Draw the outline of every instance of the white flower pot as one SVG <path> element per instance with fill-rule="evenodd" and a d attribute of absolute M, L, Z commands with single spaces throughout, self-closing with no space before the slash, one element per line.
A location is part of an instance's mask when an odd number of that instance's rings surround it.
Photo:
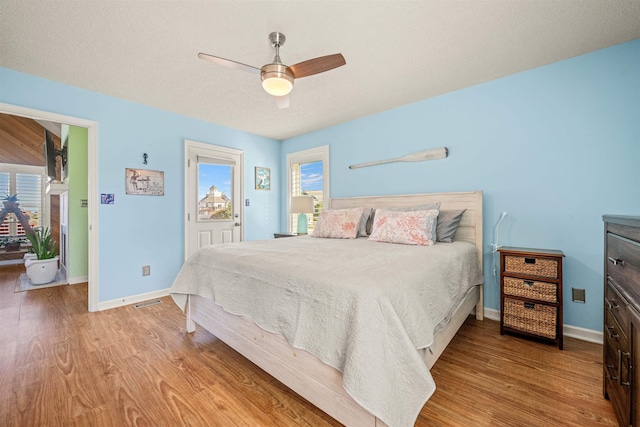
<path fill-rule="evenodd" d="M 57 256 L 53 258 L 44 260 L 30 259 L 25 259 L 25 264 L 27 275 L 33 284 L 36 285 L 44 284 L 52 282 L 56 277 L 58 269 L 58 258 Z"/>
<path fill-rule="evenodd" d="M 23 259 L 25 262 L 29 259 L 37 259 L 37 255 L 33 253 L 25 253 L 23 257 Z"/>

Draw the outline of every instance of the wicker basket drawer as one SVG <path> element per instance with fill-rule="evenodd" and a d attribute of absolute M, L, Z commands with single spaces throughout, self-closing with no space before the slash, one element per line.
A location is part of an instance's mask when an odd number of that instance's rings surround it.
<path fill-rule="evenodd" d="M 555 339 L 557 334 L 557 307 L 549 305 L 535 303 L 513 299 L 505 297 L 503 319 L 504 326 L 521 331 L 547 338 Z"/>
<path fill-rule="evenodd" d="M 556 279 L 558 276 L 558 259 L 551 259 L 505 255 L 504 260 L 504 264 L 505 272 L 510 273 L 517 273 Z"/>
<path fill-rule="evenodd" d="M 509 277 L 504 277 L 504 294 L 516 296 L 548 302 L 554 303 L 558 300 L 557 295 L 558 293 L 557 284 L 544 282 L 521 279 Z"/>

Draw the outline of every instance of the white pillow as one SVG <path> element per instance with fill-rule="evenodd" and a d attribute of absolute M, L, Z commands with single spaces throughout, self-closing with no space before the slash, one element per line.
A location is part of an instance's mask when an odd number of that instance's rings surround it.
<path fill-rule="evenodd" d="M 433 210 L 403 212 L 399 211 L 389 211 L 379 208 L 376 212 L 371 235 L 369 236 L 369 240 L 391 243 L 396 243 L 413 245 L 430 246 L 434 245 L 436 228 L 436 221 L 439 211 Z"/>
<path fill-rule="evenodd" d="M 357 237 L 359 226 L 363 212 L 363 208 L 353 208 L 351 209 L 329 210 L 323 210 L 319 217 L 313 232 L 312 237 L 353 239 Z"/>

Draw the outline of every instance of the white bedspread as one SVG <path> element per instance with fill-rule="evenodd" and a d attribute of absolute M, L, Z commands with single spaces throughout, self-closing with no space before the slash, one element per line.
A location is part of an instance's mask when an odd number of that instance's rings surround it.
<path fill-rule="evenodd" d="M 413 426 L 422 407 L 435 390 L 435 382 L 417 350 L 432 345 L 436 326 L 447 321 L 451 310 L 465 295 L 469 288 L 483 282 L 474 245 L 464 242 L 440 243 L 430 247 L 423 247 L 373 242 L 363 238 L 353 240 L 321 239 L 306 236 L 271 240 L 215 245 L 201 249 L 186 261 L 171 288 L 171 295 L 180 307 L 185 308 L 187 293 L 212 299 L 230 313 L 250 316 L 263 329 L 281 334 L 295 347 L 304 349 L 343 373 L 343 387 L 360 405 L 391 426 Z"/>

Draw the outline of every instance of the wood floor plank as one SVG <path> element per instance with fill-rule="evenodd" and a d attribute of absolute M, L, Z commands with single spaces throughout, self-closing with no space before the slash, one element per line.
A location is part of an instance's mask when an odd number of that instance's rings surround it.
<path fill-rule="evenodd" d="M 138 309 L 128 306 L 96 313 L 87 313 L 87 284 L 47 288 L 24 292 L 14 292 L 17 279 L 24 266 L 0 267 L 0 377 L 0 426 L 222 426 L 286 426 L 335 427 L 339 424 L 200 327 L 193 335 L 185 332 L 183 314 L 168 296 L 158 304 Z M 601 388 L 602 346 L 566 338 L 563 352 L 554 346 L 499 333 L 499 323 L 488 320 L 480 322 L 470 317 L 431 370 L 438 389 L 420 413 L 416 426 L 504 426 L 617 426 L 611 403 L 603 398 Z"/>

